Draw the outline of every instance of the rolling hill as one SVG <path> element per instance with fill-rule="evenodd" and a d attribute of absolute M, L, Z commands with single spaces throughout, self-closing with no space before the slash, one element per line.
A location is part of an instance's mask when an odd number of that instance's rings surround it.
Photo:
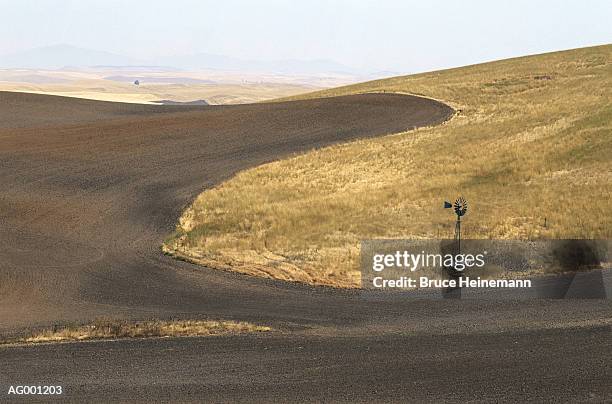
<path fill-rule="evenodd" d="M 441 100 L 458 111 L 445 125 L 406 131 L 386 137 L 330 147 L 244 171 L 219 186 L 202 193 L 183 216 L 177 230 L 164 245 L 167 252 L 213 267 L 289 280 L 305 280 L 310 283 L 350 287 L 359 285 L 359 241 L 371 238 L 429 238 L 452 237 L 453 217 L 441 208 L 443 201 L 463 194 L 472 208 L 464 223 L 464 235 L 469 238 L 541 239 L 546 238 L 609 238 L 612 234 L 612 49 L 612 44 L 512 59 L 416 75 L 396 77 L 312 93 L 299 98 L 313 98 L 375 92 L 407 93 Z"/>

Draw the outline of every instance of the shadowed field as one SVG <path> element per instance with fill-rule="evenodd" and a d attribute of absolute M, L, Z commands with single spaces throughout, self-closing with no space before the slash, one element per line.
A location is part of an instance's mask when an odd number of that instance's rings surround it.
<path fill-rule="evenodd" d="M 7 337 L 23 330 L 88 322 L 99 317 L 131 319 L 223 319 L 270 325 L 269 335 L 119 341 L 0 347 L 0 386 L 49 383 L 64 386 L 62 400 L 70 402 L 142 400 L 203 401 L 407 401 L 478 400 L 501 401 L 512 394 L 524 401 L 610 399 L 609 300 L 537 300 L 531 301 L 382 299 L 349 290 L 324 288 L 274 281 L 200 267 L 164 256 L 159 248 L 163 239 L 172 230 L 182 211 L 204 187 L 211 187 L 246 168 L 336 142 L 391 133 L 444 121 L 452 111 L 447 106 L 419 98 L 391 95 L 365 95 L 282 103 L 224 107 L 181 107 L 114 104 L 36 95 L 0 93 L 0 331 Z M 609 271 L 604 277 L 609 290 L 612 280 Z"/>
<path fill-rule="evenodd" d="M 163 256 L 160 247 L 164 237 L 172 231 L 181 211 L 200 191 L 230 177 L 239 170 L 281 157 L 337 142 L 405 130 L 409 127 L 437 123 L 447 118 L 452 110 L 443 104 L 414 97 L 387 95 L 370 95 L 277 104 L 207 107 L 159 106 L 111 103 L 18 93 L 0 93 L 0 221 L 0 330 L 64 321 L 89 320 L 99 316 L 139 316 L 154 317 L 189 312 L 220 317 L 240 315 L 230 307 L 245 299 L 271 304 L 265 290 L 253 286 L 251 280 L 241 285 L 222 275 L 205 280 L 196 269 Z"/>
<path fill-rule="evenodd" d="M 64 401 L 75 402 L 104 400 L 115 402 L 135 401 L 228 402 L 345 402 L 349 403 L 500 402 L 605 402 L 609 400 L 612 371 L 605 363 L 612 345 L 610 330 L 601 329 L 577 330 L 513 333 L 498 335 L 477 334 L 470 336 L 398 336 L 354 338 L 292 338 L 266 333 L 249 336 L 149 340 L 21 347 L 2 352 L 5 379 L 31 384 L 44 380 L 64 386 Z M 74 371 L 67 371 L 58 357 L 69 357 Z"/>

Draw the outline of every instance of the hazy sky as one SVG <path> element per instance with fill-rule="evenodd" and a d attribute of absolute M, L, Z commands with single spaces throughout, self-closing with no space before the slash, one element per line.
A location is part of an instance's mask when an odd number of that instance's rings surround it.
<path fill-rule="evenodd" d="M 38 1 L 0 0 L 0 54 L 36 47 L 61 43 L 117 53 L 138 58 L 202 52 L 252 59 L 331 59 L 354 67 L 411 72 L 461 65 L 508 57 L 612 42 L 612 0 L 573 1 L 499 0 L 416 1 L 404 0 L 310 0 L 306 1 L 276 0 L 247 1 L 231 0 L 200 1 L 180 0 L 43 0 Z"/>

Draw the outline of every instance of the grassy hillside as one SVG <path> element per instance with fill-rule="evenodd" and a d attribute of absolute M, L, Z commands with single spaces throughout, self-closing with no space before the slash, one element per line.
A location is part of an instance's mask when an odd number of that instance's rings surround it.
<path fill-rule="evenodd" d="M 307 98 L 369 92 L 405 92 L 439 99 L 458 109 L 458 114 L 446 124 L 372 140 L 366 140 L 327 148 L 245 171 L 225 183 L 200 195 L 182 218 L 176 234 L 165 243 L 165 250 L 210 266 L 283 279 L 341 286 L 358 286 L 359 240 L 382 237 L 419 238 L 453 237 L 453 214 L 442 209 L 442 202 L 463 194 L 471 205 L 462 230 L 467 238 L 608 238 L 612 236 L 612 45 L 608 45 L 512 59 L 436 72 L 381 80 L 309 94 Z"/>

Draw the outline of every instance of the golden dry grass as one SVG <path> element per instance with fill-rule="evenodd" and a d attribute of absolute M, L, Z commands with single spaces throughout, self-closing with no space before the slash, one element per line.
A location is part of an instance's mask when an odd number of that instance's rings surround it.
<path fill-rule="evenodd" d="M 118 320 L 98 319 L 94 323 L 86 325 L 77 325 L 57 327 L 34 332 L 27 336 L 5 340 L 4 343 L 34 343 L 89 340 L 100 339 L 143 338 L 168 337 L 203 336 L 271 331 L 270 327 L 260 326 L 244 322 L 203 320 L 185 320 L 165 321 L 157 320 L 134 322 Z"/>
<path fill-rule="evenodd" d="M 165 251 L 209 266 L 282 279 L 346 287 L 359 286 L 359 240 L 374 238 L 435 238 L 452 236 L 453 216 L 442 208 L 442 202 L 464 194 L 471 206 L 463 224 L 463 235 L 468 238 L 538 239 L 543 238 L 610 238 L 612 229 L 612 47 L 608 45 L 513 59 L 417 75 L 392 78 L 308 94 L 307 98 L 371 92 L 400 92 L 426 96 L 445 101 L 460 112 L 445 125 L 331 147 L 242 172 L 230 180 L 201 194 L 181 219 L 177 231 L 164 245 Z"/>

